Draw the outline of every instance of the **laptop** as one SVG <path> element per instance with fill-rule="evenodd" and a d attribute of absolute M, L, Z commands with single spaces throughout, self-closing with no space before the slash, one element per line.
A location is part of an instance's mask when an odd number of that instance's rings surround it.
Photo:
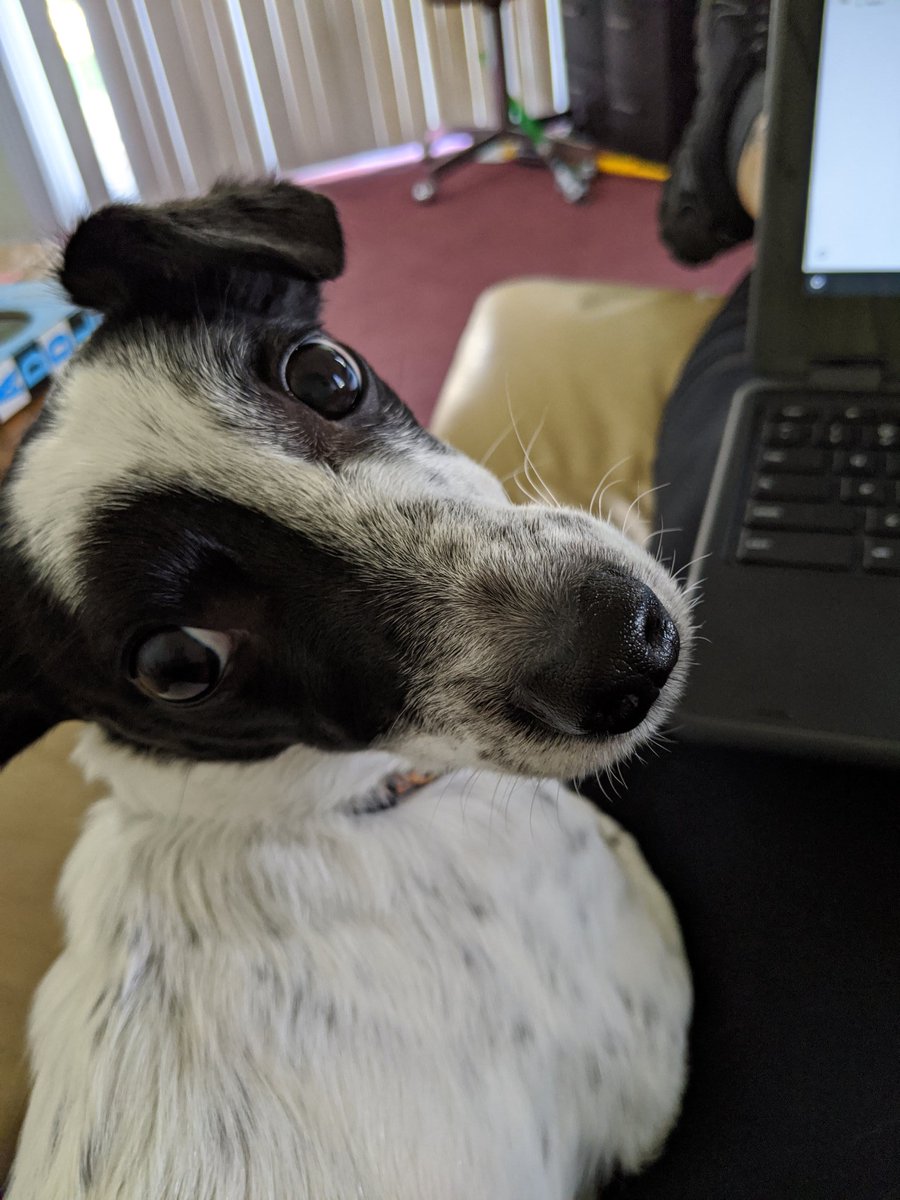
<path fill-rule="evenodd" d="M 687 738 L 899 764 L 900 752 L 900 0 L 783 0 L 776 5 L 767 76 L 768 150 L 749 339 L 757 377 L 735 396 L 703 520 L 690 582 L 698 582 L 703 641 L 681 711 L 681 730 Z"/>

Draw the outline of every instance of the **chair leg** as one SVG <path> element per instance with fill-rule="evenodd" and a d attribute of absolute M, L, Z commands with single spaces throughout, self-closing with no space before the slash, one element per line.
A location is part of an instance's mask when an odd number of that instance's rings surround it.
<path fill-rule="evenodd" d="M 481 136 L 477 136 L 470 146 L 439 161 L 435 162 L 426 156 L 427 173 L 425 178 L 416 181 L 412 186 L 411 193 L 414 200 L 423 203 L 433 200 L 437 193 L 439 180 L 447 174 L 473 160 L 483 150 L 507 135 L 502 131 L 481 131 Z"/>
<path fill-rule="evenodd" d="M 425 164 L 429 166 L 434 163 L 440 161 L 441 156 L 434 154 L 434 147 L 444 138 L 455 136 L 466 136 L 475 141 L 482 139 L 493 131 L 489 129 L 474 126 L 466 127 L 460 127 L 449 128 L 443 127 L 427 131 L 422 140 Z"/>
<path fill-rule="evenodd" d="M 415 182 L 412 188 L 412 197 L 419 202 L 428 202 L 436 197 L 440 179 L 457 168 L 475 159 L 482 150 L 500 141 L 511 141 L 525 156 L 542 165 L 553 175 L 557 188 L 568 202 L 575 203 L 585 198 L 590 190 L 590 184 L 596 172 L 593 162 L 586 158 L 585 165 L 573 165 L 562 153 L 552 138 L 546 139 L 536 148 L 532 139 L 518 128 L 513 127 L 487 133 L 473 141 L 472 145 L 438 162 L 426 158 L 426 165 L 431 161 L 426 177 Z"/>
<path fill-rule="evenodd" d="M 499 131 L 494 131 L 473 141 L 471 145 L 438 162 L 430 169 L 429 174 L 432 180 L 436 180 L 465 164 L 475 159 L 480 152 L 506 135 Z"/>
<path fill-rule="evenodd" d="M 586 198 L 589 192 L 594 170 L 585 177 L 560 154 L 553 140 L 549 138 L 542 141 L 537 148 L 527 134 L 515 129 L 503 135 L 528 151 L 532 161 L 540 163 L 552 174 L 557 187 L 564 198 L 571 203 L 576 203 Z"/>
<path fill-rule="evenodd" d="M 505 48 L 500 7 L 492 7 L 488 13 L 491 32 L 490 36 L 492 55 L 491 79 L 498 127 L 503 130 L 510 130 L 509 105 L 510 98 L 508 93 Z"/>

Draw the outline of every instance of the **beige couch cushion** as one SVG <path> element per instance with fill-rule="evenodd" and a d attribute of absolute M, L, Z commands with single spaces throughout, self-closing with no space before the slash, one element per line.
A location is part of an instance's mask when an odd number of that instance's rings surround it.
<path fill-rule="evenodd" d="M 478 300 L 458 347 L 431 425 L 437 434 L 488 466 L 505 481 L 512 499 L 521 501 L 545 484 L 560 501 L 586 507 L 608 471 L 605 511 L 615 515 L 651 486 L 655 437 L 663 406 L 694 343 L 722 304 L 721 298 L 612 284 L 525 279 L 492 287 Z M 523 445 L 534 462 L 535 471 L 525 473 Z"/>
<path fill-rule="evenodd" d="M 54 908 L 54 893 L 60 869 L 77 836 L 85 809 L 97 795 L 97 788 L 89 788 L 69 759 L 79 728 L 74 722 L 57 727 L 0 771 L 0 1012 L 0 1187 L 11 1162 L 27 1098 L 28 1075 L 25 1054 L 26 1019 L 33 992 L 59 950 L 60 928 Z"/>

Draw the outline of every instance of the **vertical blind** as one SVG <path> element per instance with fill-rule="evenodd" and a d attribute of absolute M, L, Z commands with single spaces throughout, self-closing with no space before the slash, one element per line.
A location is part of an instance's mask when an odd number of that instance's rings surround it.
<path fill-rule="evenodd" d="M 120 140 L 134 191 L 147 200 L 200 191 L 221 175 L 283 172 L 368 151 L 420 140 L 427 128 L 482 126 L 493 122 L 488 31 L 483 9 L 476 3 L 433 4 L 431 0 L 78 0 L 107 98 L 112 137 Z M 107 137 L 91 116 L 51 22 L 54 0 L 28 0 L 3 0 L 20 7 L 44 74 L 39 86 L 54 103 L 89 204 L 101 203 L 117 188 L 103 168 Z M 532 114 L 543 116 L 564 109 L 567 103 L 561 34 L 560 0 L 512 0 L 502 9 L 510 89 Z M 6 61 L 15 61 L 15 48 L 6 47 Z"/>

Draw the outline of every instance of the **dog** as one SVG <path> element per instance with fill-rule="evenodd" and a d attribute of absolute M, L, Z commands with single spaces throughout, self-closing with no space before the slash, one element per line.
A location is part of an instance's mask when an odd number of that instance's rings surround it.
<path fill-rule="evenodd" d="M 66 243 L 59 278 L 75 303 L 101 311 L 105 321 L 67 367 L 0 490 L 0 580 L 5 632 L 0 659 L 0 758 L 3 762 L 65 717 L 88 722 L 75 757 L 88 778 L 106 783 L 60 879 L 66 946 L 37 991 L 29 1031 L 33 1084 L 7 1200 L 574 1200 L 619 1172 L 636 1172 L 658 1153 L 680 1109 L 691 998 L 690 976 L 673 910 L 631 839 L 558 780 L 585 776 L 619 762 L 660 728 L 681 690 L 691 641 L 689 603 L 663 567 L 612 526 L 576 509 L 511 505 L 495 477 L 428 434 L 361 356 L 322 331 L 319 290 L 344 268 L 342 231 L 330 200 L 286 183 L 222 184 L 202 198 L 151 207 L 112 205 L 84 219 Z"/>

